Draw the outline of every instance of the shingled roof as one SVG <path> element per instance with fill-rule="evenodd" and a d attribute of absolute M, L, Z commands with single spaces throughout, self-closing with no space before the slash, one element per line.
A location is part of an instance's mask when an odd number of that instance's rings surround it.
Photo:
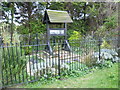
<path fill-rule="evenodd" d="M 50 23 L 72 23 L 73 22 L 68 13 L 66 12 L 68 11 L 64 11 L 52 10 L 46 10 L 45 13 L 43 22 L 45 23 L 47 19 Z"/>

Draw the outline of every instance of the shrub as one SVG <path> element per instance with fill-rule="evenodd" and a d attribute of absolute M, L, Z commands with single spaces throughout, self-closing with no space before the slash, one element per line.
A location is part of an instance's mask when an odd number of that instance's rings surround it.
<path fill-rule="evenodd" d="M 92 67 L 95 63 L 96 61 L 94 57 L 92 57 L 94 53 L 94 51 L 92 50 L 90 51 L 89 51 L 87 55 L 85 54 L 82 55 L 80 59 L 80 61 L 89 67 Z"/>
<path fill-rule="evenodd" d="M 78 43 L 78 40 L 82 39 L 82 37 L 81 32 L 73 31 L 73 33 L 68 40 L 70 40 L 70 45 L 73 46 L 77 46 L 77 47 L 81 45 Z"/>
<path fill-rule="evenodd" d="M 9 32 L 7 31 L 3 32 L 2 33 L 3 43 L 5 44 L 9 43 L 10 45 L 11 41 L 11 36 Z M 20 36 L 17 32 L 14 32 L 13 34 L 12 41 L 12 42 L 15 46 L 16 43 L 20 43 L 19 35 Z"/>
<path fill-rule="evenodd" d="M 96 64 L 100 66 L 106 66 L 106 67 L 110 65 L 112 64 L 110 63 L 119 62 L 120 60 L 118 56 L 117 57 L 118 53 L 114 50 L 110 49 L 101 49 L 100 52 L 100 60 L 99 57 L 99 52 L 95 52 L 94 55 L 94 56 L 96 59 Z"/>
<path fill-rule="evenodd" d="M 96 36 L 105 37 L 105 38 L 108 37 L 106 38 L 110 37 L 111 38 L 114 34 L 115 36 L 115 32 L 117 31 L 111 29 L 115 29 L 117 25 L 118 20 L 117 22 L 117 16 L 115 15 L 113 15 L 108 17 L 103 21 L 105 21 L 103 25 L 99 27 L 97 31 L 95 32 Z"/>
<path fill-rule="evenodd" d="M 69 65 L 69 69 L 68 69 L 61 71 L 61 75 L 65 77 L 70 77 L 68 76 L 76 77 L 81 76 L 85 74 L 89 71 L 89 69 L 86 65 L 79 62 L 70 62 L 72 63 L 68 64 Z"/>
<path fill-rule="evenodd" d="M 25 46 L 27 47 L 23 47 L 25 54 L 26 55 L 28 55 L 32 53 L 32 48 L 34 47 L 30 46 Z"/>
<path fill-rule="evenodd" d="M 13 43 L 12 41 L 13 44 L 18 43 L 20 43 L 20 38 L 19 40 L 20 35 L 21 34 L 19 34 L 15 31 L 13 34 Z"/>
<path fill-rule="evenodd" d="M 73 63 L 69 64 L 70 69 L 73 70 L 78 70 L 83 71 L 88 69 L 87 65 L 79 62 L 71 62 Z"/>
<path fill-rule="evenodd" d="M 116 18 L 117 20 L 116 16 L 111 16 L 106 19 L 105 20 L 104 26 L 105 25 L 107 29 L 115 28 L 117 24 L 117 22 Z"/>
<path fill-rule="evenodd" d="M 6 31 L 7 32 L 2 32 L 3 42 L 3 43 L 7 44 L 5 43 L 10 43 L 11 39 L 10 33 Z"/>
<path fill-rule="evenodd" d="M 106 27 L 103 25 L 102 27 L 101 25 L 95 33 L 96 37 L 97 36 L 105 37 L 106 35 Z"/>
<path fill-rule="evenodd" d="M 74 31 L 73 30 L 73 34 L 70 36 L 69 40 L 77 40 L 82 38 L 82 36 L 80 32 Z"/>
<path fill-rule="evenodd" d="M 103 40 L 101 47 L 102 48 L 106 48 L 110 49 L 111 48 L 110 44 L 107 44 L 109 43 L 105 40 Z"/>

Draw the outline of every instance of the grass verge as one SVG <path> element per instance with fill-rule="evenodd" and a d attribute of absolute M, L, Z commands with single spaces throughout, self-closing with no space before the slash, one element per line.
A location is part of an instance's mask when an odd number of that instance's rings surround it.
<path fill-rule="evenodd" d="M 19 86 L 15 86 L 14 88 L 118 88 L 118 63 L 114 63 L 116 64 L 113 64 L 113 66 L 109 68 L 106 68 L 106 67 L 102 69 L 95 69 L 91 71 L 95 71 L 93 72 L 92 72 L 81 77 L 68 77 L 67 79 L 59 80 L 58 79 L 48 80 L 44 81 L 44 83 L 41 83 L 41 81 L 39 81 L 32 83 L 27 84 Z"/>

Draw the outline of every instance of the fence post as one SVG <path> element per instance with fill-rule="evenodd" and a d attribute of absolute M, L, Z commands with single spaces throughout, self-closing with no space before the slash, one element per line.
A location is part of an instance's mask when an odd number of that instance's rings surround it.
<path fill-rule="evenodd" d="M 38 34 L 36 34 L 36 38 L 37 46 L 37 54 L 38 52 Z"/>
<path fill-rule="evenodd" d="M 60 69 L 60 48 L 59 47 L 60 43 L 58 39 L 58 74 L 60 77 L 60 72 L 61 74 Z M 59 78 L 59 79 L 60 79 L 61 78 Z"/>
<path fill-rule="evenodd" d="M 3 54 L 2 48 L 3 48 L 1 44 L 0 49 L 0 90 L 2 89 L 2 52 Z"/>
<path fill-rule="evenodd" d="M 99 62 L 101 57 L 101 55 L 100 57 L 101 51 L 101 45 L 102 41 L 100 37 L 98 42 L 99 54 Z"/>

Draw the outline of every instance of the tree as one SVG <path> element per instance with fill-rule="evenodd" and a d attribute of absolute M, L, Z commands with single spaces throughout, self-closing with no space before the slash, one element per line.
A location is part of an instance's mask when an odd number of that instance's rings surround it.
<path fill-rule="evenodd" d="M 17 7 L 19 10 L 19 15 L 21 16 L 17 17 L 19 20 L 16 21 L 19 23 L 25 25 L 25 27 L 28 27 L 29 31 L 29 33 L 32 32 L 30 22 L 31 22 L 33 17 L 34 17 L 34 11 L 33 10 L 37 7 L 33 5 L 35 4 L 31 2 L 17 2 Z M 36 10 L 35 9 L 35 11 L 36 11 Z M 19 19 L 19 18 L 20 18 L 21 19 Z"/>
<path fill-rule="evenodd" d="M 15 2 L 3 2 L 1 3 L 2 7 L 2 12 L 3 16 L 2 14 L 2 19 L 6 21 L 7 24 L 8 22 L 11 26 L 11 31 L 10 29 L 11 37 L 11 43 L 12 41 L 13 34 L 14 28 L 13 29 L 14 21 L 13 23 L 14 19 L 14 16 L 16 11 L 15 6 Z"/>

